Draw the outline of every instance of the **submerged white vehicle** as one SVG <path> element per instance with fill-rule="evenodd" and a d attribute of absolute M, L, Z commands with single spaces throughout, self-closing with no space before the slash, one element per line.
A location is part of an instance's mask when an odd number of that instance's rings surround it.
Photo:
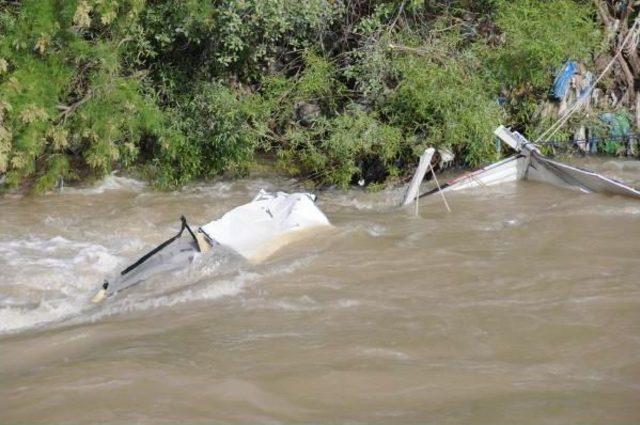
<path fill-rule="evenodd" d="M 191 265 L 197 258 L 222 252 L 240 257 L 249 262 L 261 262 L 282 247 L 319 229 L 332 226 L 326 216 L 315 204 L 316 196 L 309 193 L 296 193 L 288 194 L 283 192 L 271 193 L 261 190 L 251 202 L 230 210 L 221 217 L 200 227 L 195 231 L 189 226 L 185 217 L 181 217 L 181 227 L 179 233 L 167 240 L 123 270 L 113 279 L 104 281 L 101 288 L 91 301 L 98 303 L 122 290 L 139 284 L 162 272 L 168 272 L 182 269 Z M 184 235 L 185 229 L 189 235 Z"/>

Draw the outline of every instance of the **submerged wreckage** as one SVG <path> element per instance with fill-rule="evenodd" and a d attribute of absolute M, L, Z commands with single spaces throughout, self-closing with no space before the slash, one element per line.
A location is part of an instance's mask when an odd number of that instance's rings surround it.
<path fill-rule="evenodd" d="M 611 178 L 606 177 L 593 171 L 579 168 L 545 157 L 536 145 L 517 132 L 513 132 L 501 125 L 495 130 L 494 134 L 505 143 L 517 152 L 514 155 L 473 172 L 466 173 L 423 194 L 419 194 L 419 185 L 430 168 L 431 159 L 435 151 L 432 147 L 427 149 L 421 158 L 420 163 L 412 180 L 406 192 L 402 205 L 407 205 L 416 199 L 439 193 L 493 185 L 520 180 L 531 180 L 550 184 L 561 188 L 577 190 L 586 193 L 604 193 L 634 197 L 640 200 L 640 191 Z"/>
<path fill-rule="evenodd" d="M 194 232 L 183 217 L 180 231 L 122 271 L 112 281 L 105 280 L 101 288 L 91 301 L 98 303 L 117 292 L 141 283 L 162 272 L 176 271 L 190 266 L 196 259 L 214 252 L 228 251 L 251 262 L 258 262 L 268 257 L 281 247 L 306 235 L 311 231 L 331 226 L 329 220 L 315 204 L 316 196 L 308 193 L 271 193 L 261 190 L 251 202 L 232 209 L 220 218 L 200 227 Z M 434 171 L 430 164 L 436 149 L 430 148 L 425 151 L 405 195 L 402 205 L 408 205 L 419 198 L 439 193 L 492 185 L 526 179 L 539 181 L 561 187 L 589 193 L 596 192 L 640 198 L 640 191 L 594 172 L 571 166 L 545 157 L 537 146 L 516 132 L 512 132 L 502 126 L 494 131 L 498 137 L 516 151 L 515 155 L 473 172 L 467 173 L 440 186 L 433 190 L 419 195 L 420 184 L 429 170 Z M 186 229 L 189 237 L 181 237 Z"/>
<path fill-rule="evenodd" d="M 298 193 L 288 194 L 283 192 L 271 193 L 261 190 L 251 202 L 230 210 L 221 217 L 198 228 L 195 232 L 189 225 L 185 217 L 181 217 L 181 227 L 179 232 L 123 270 L 113 279 L 104 281 L 101 288 L 91 301 L 98 303 L 122 290 L 139 284 L 162 272 L 169 272 L 183 269 L 191 265 L 197 258 L 223 250 L 230 252 L 251 262 L 258 262 L 266 258 L 285 245 L 315 230 L 332 226 L 324 214 L 315 204 L 316 196 L 309 193 Z M 182 238 L 185 229 L 189 235 Z"/>

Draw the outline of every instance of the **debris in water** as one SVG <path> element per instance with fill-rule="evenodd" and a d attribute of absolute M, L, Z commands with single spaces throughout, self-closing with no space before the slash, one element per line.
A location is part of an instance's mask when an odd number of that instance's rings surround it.
<path fill-rule="evenodd" d="M 498 137 L 518 153 L 512 156 L 475 171 L 464 174 L 448 182 L 441 186 L 423 194 L 419 197 L 427 196 L 435 193 L 488 186 L 519 180 L 534 180 L 564 188 L 577 190 L 587 193 L 605 193 L 640 198 L 640 191 L 611 178 L 606 177 L 595 172 L 579 168 L 550 159 L 544 156 L 536 145 L 517 132 L 511 132 L 502 125 L 494 131 Z M 424 176 L 418 166 L 414 179 L 421 181 Z M 416 196 L 413 192 L 407 195 Z"/>
<path fill-rule="evenodd" d="M 331 225 L 324 213 L 315 204 L 316 196 L 309 193 L 298 193 L 288 194 L 283 192 L 271 193 L 261 190 L 250 203 L 236 207 L 219 218 L 202 226 L 194 232 L 183 216 L 180 230 L 177 234 L 150 251 L 124 270 L 112 281 L 105 280 L 92 301 L 98 303 L 121 290 L 137 285 L 162 272 L 171 272 L 189 267 L 196 259 L 208 255 L 219 255 L 224 252 L 239 256 L 248 261 L 257 262 L 264 260 L 280 248 L 307 235 L 309 231 Z M 181 238 L 186 229 L 191 237 Z"/>

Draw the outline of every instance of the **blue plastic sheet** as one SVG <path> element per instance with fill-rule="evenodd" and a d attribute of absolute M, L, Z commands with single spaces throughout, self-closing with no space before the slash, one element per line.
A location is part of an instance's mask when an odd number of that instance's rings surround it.
<path fill-rule="evenodd" d="M 563 100 L 567 95 L 568 91 L 570 87 L 571 79 L 575 74 L 579 72 L 579 67 L 576 61 L 567 61 L 561 69 L 557 74 L 553 84 L 552 91 L 551 93 L 552 97 L 558 100 Z"/>

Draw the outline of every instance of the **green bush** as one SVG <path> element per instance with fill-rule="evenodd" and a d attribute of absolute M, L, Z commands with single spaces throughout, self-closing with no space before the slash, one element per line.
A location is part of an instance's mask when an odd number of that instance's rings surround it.
<path fill-rule="evenodd" d="M 403 153 L 405 142 L 400 129 L 380 122 L 375 116 L 360 110 L 353 110 L 342 114 L 331 120 L 322 119 L 311 128 L 297 127 L 290 128 L 286 135 L 286 144 L 277 151 L 284 169 L 295 175 L 304 175 L 323 185 L 337 185 L 343 188 L 363 178 L 368 183 L 379 183 L 389 176 L 398 175 L 397 163 Z M 375 172 L 370 168 L 374 165 L 378 168 Z"/>
<path fill-rule="evenodd" d="M 137 157 L 139 140 L 143 135 L 159 133 L 163 125 L 163 115 L 152 98 L 143 94 L 139 76 L 124 73 L 120 66 L 121 28 L 130 25 L 142 5 L 137 1 L 80 1 L 26 0 L 18 6 L 2 10 L 0 48 L 3 66 L 0 78 L 0 103 L 2 110 L 0 117 L 0 173 L 6 172 L 8 185 L 16 186 L 26 178 L 37 177 L 36 190 L 45 190 L 56 182 L 58 176 L 74 176 L 70 164 L 78 164 L 99 175 L 110 171 L 114 164 L 131 165 Z"/>
<path fill-rule="evenodd" d="M 602 40 L 602 36 L 594 19 L 595 10 L 591 2 L 580 2 L 569 0 L 544 1 L 536 0 L 502 0 L 495 21 L 505 34 L 506 44 L 491 56 L 497 79 L 511 86 L 530 84 L 538 90 L 547 90 L 552 79 L 554 71 L 565 61 L 571 59 L 589 63 L 594 50 Z"/>
<path fill-rule="evenodd" d="M 230 89 L 219 83 L 203 83 L 196 86 L 192 95 L 185 95 L 180 110 L 180 114 L 175 117 L 174 129 L 161 141 L 157 166 L 157 175 L 161 186 L 170 187 L 182 184 L 193 179 L 213 176 L 226 172 L 234 174 L 245 174 L 251 161 L 257 140 L 256 134 L 251 126 L 246 104 Z"/>
<path fill-rule="evenodd" d="M 402 127 L 406 134 L 417 140 L 420 150 L 429 145 L 439 147 L 448 147 L 461 154 L 467 164 L 476 165 L 496 157 L 493 129 L 501 123 L 504 117 L 496 99 L 495 83 L 484 78 L 481 69 L 481 60 L 471 50 L 461 54 L 456 54 L 462 41 L 459 34 L 454 32 L 419 46 L 421 54 L 401 53 L 396 56 L 393 65 L 399 76 L 399 84 L 384 106 L 384 110 L 391 123 Z"/>
<path fill-rule="evenodd" d="M 266 73 L 289 65 L 283 61 L 295 58 L 295 52 L 321 42 L 327 29 L 338 15 L 340 10 L 334 3 L 326 0 L 310 0 L 302 2 L 294 0 L 225 0 L 217 2 L 160 0 L 148 4 L 141 16 L 140 27 L 136 30 L 130 53 L 131 60 L 151 69 L 158 85 L 169 93 L 180 92 L 196 79 L 210 80 L 221 77 L 236 78 L 244 82 L 258 80 Z"/>

